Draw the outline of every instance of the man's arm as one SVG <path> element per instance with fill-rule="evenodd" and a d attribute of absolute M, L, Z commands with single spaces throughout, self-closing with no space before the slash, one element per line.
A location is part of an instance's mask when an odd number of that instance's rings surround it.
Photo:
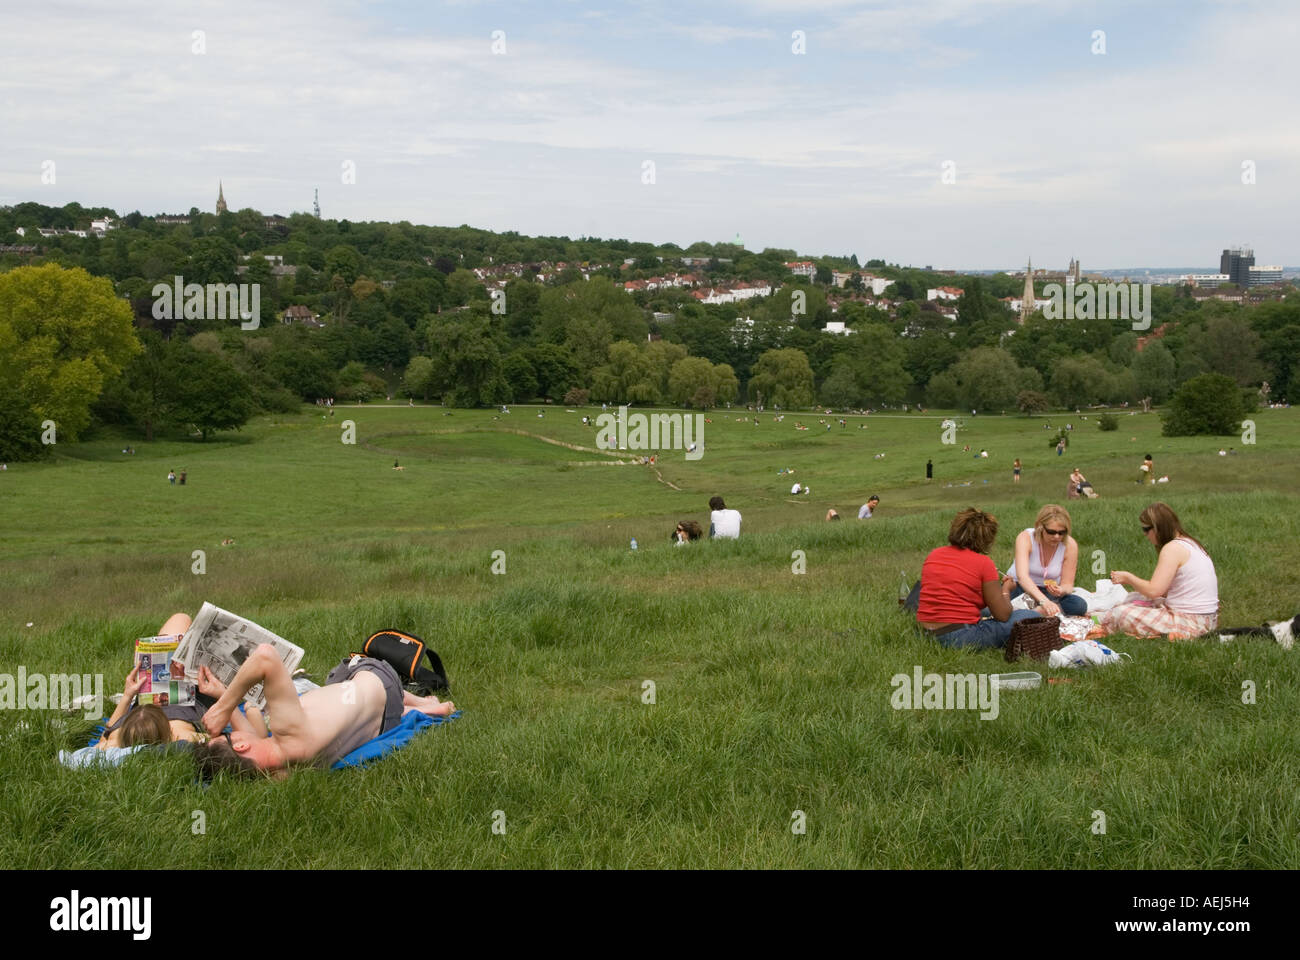
<path fill-rule="evenodd" d="M 230 685 L 214 705 L 203 716 L 204 727 L 213 736 L 219 734 L 230 721 L 232 714 L 249 690 L 260 682 L 262 684 L 268 712 L 275 717 L 277 729 L 287 736 L 291 736 L 301 730 L 305 720 L 292 679 L 273 646 L 261 643 L 243 663 Z"/>

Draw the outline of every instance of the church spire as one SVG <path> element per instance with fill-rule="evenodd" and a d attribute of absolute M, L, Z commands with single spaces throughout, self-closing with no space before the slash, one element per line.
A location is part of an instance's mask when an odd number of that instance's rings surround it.
<path fill-rule="evenodd" d="M 1035 296 L 1033 282 L 1032 258 L 1028 258 L 1027 264 L 1024 290 L 1022 294 L 1022 300 L 1020 314 L 1020 321 L 1022 325 L 1032 314 L 1035 307 Z"/>
<path fill-rule="evenodd" d="M 226 213 L 228 209 L 227 204 L 224 198 L 223 185 L 219 179 L 219 194 L 216 206 L 216 214 Z"/>

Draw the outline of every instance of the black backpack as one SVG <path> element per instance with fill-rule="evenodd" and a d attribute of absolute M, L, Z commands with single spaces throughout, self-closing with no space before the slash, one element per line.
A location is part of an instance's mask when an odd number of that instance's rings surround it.
<path fill-rule="evenodd" d="M 403 682 L 419 696 L 450 693 L 449 684 L 444 667 L 438 655 L 419 638 L 404 631 L 389 629 L 372 634 L 365 642 L 359 655 L 381 660 L 391 665 Z M 428 658 L 429 667 L 422 665 L 421 658 Z"/>

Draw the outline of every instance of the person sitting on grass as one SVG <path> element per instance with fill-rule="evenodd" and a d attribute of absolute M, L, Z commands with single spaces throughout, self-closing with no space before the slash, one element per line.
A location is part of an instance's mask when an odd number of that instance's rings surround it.
<path fill-rule="evenodd" d="M 1164 502 L 1155 502 L 1142 511 L 1139 518 L 1143 533 L 1158 553 L 1157 565 L 1149 580 L 1144 580 L 1127 571 L 1117 570 L 1111 573 L 1111 581 L 1130 588 L 1140 595 L 1115 606 L 1103 615 L 1099 625 L 1109 633 L 1121 633 L 1136 637 L 1169 636 L 1171 640 L 1201 636 L 1217 629 L 1219 602 L 1217 575 L 1212 559 L 1200 543 L 1183 529 L 1175 512 Z"/>
<path fill-rule="evenodd" d="M 973 508 L 958 512 L 950 527 L 948 545 L 931 551 L 923 563 L 916 622 L 931 636 L 946 647 L 1003 647 L 1009 639 L 1013 623 L 1039 615 L 1034 611 L 1012 609 L 1009 596 L 1010 584 L 1001 585 L 996 567 L 988 554 L 996 537 L 998 526 L 995 516 Z"/>
<path fill-rule="evenodd" d="M 367 657 L 344 658 L 329 674 L 326 685 L 298 695 L 291 676 L 272 645 L 261 643 L 244 662 L 230 685 L 203 717 L 203 726 L 212 739 L 194 749 L 200 775 L 205 781 L 221 771 L 248 776 L 264 773 L 282 780 L 295 765 L 316 765 L 327 767 L 365 743 L 397 726 L 406 712 L 416 710 L 431 716 L 448 716 L 456 710 L 453 703 L 433 697 L 417 697 L 404 690 L 394 668 L 385 662 Z M 266 718 L 258 717 L 251 733 L 238 728 L 232 733 L 222 733 L 246 693 L 261 682 L 266 700 Z"/>
<path fill-rule="evenodd" d="M 1073 595 L 1078 557 L 1078 544 L 1071 535 L 1071 521 L 1068 512 L 1058 504 L 1047 504 L 1039 511 L 1033 527 L 1024 529 L 1017 537 L 1015 544 L 1015 560 L 1005 576 L 1014 584 L 1009 596 L 1012 601 L 1025 592 L 1038 603 L 1038 612 L 1044 616 L 1086 616 L 1088 607 L 1086 599 Z"/>
<path fill-rule="evenodd" d="M 740 531 L 742 517 L 739 511 L 727 508 L 722 496 L 713 496 L 708 503 L 711 511 L 710 534 L 710 539 L 739 539 Z"/>

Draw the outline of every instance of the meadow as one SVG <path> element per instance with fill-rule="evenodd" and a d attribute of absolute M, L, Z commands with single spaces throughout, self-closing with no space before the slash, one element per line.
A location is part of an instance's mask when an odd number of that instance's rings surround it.
<path fill-rule="evenodd" d="M 591 408 L 515 407 L 508 413 L 400 406 L 346 407 L 267 417 L 205 443 L 180 437 L 150 443 L 106 433 L 54 449 L 53 459 L 0 472 L 0 672 L 103 672 L 107 692 L 120 691 L 134 638 L 151 635 L 172 611 L 195 613 L 205 600 L 255 620 L 306 649 L 304 665 L 317 680 L 374 630 L 398 626 L 424 637 L 445 661 L 461 717 L 366 771 L 299 771 L 288 782 L 196 782 L 187 756 L 136 757 L 114 771 L 68 771 L 54 760 L 59 749 L 85 745 L 93 723 L 63 712 L 0 710 L 0 861 L 13 868 L 622 868 L 1300 868 L 1299 652 L 1265 642 L 1115 640 L 1132 662 L 1085 672 L 1005 665 L 1000 652 L 949 651 L 918 635 L 896 604 L 900 578 L 916 579 L 926 552 L 943 543 L 954 511 L 973 505 L 995 512 L 1002 527 L 992 556 L 1005 570 L 1014 537 L 1046 502 L 1062 502 L 1069 469 L 1080 466 L 1102 497 L 1069 502 L 1085 588 L 1112 568 L 1149 576 L 1155 557 L 1136 520 L 1146 503 L 1165 499 L 1214 556 L 1227 626 L 1291 617 L 1300 609 L 1294 467 L 1300 443 L 1295 410 L 1261 410 L 1254 438 L 1162 438 L 1156 414 L 1121 414 L 1118 432 L 1076 415 L 963 417 L 955 444 L 942 444 L 939 415 L 835 417 L 711 411 L 701 460 L 666 451 L 651 469 L 596 449 Z M 918 667 L 942 674 L 1032 669 L 1071 681 L 1002 694 L 996 720 L 973 711 L 892 710 L 890 678 Z M 744 515 L 741 540 L 672 547 L 668 537 L 678 519 L 708 522 L 708 498 L 717 493 Z M 1145 452 L 1171 481 L 1154 488 L 1133 483 Z M 1047 423 L 1075 425 L 1064 458 L 1050 448 Z M 854 519 L 871 493 L 883 499 L 873 520 Z M 355 421 L 356 444 L 341 443 L 343 420 Z M 168 484 L 167 470 L 187 470 L 186 486 Z M 1023 483 L 1012 485 L 1013 458 L 1024 461 Z M 790 496 L 793 481 L 812 485 L 811 496 Z"/>

